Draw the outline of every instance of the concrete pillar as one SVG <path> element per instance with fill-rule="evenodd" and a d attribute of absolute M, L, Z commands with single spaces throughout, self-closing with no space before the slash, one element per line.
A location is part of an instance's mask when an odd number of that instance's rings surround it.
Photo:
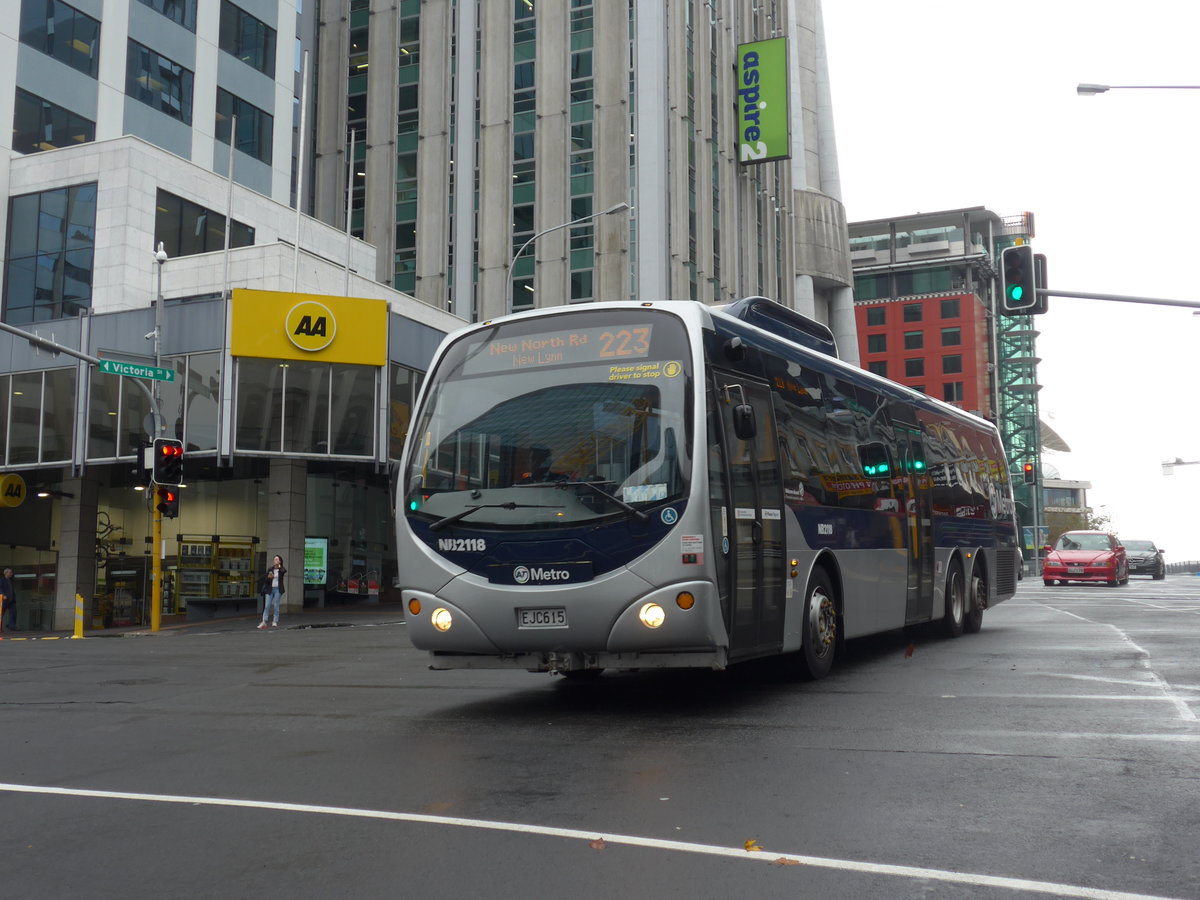
<path fill-rule="evenodd" d="M 304 542 L 307 514 L 307 463 L 301 460 L 272 459 L 270 464 L 266 561 L 268 566 L 275 555 L 280 555 L 288 571 L 285 581 L 285 591 L 281 601 L 281 611 L 296 612 L 303 608 L 303 582 Z"/>
<path fill-rule="evenodd" d="M 62 482 L 61 489 L 66 495 L 60 501 L 60 525 L 55 599 L 52 628 L 57 631 L 68 631 L 74 629 L 75 597 L 77 592 L 85 597 L 85 627 L 90 627 L 91 601 L 95 591 L 96 561 L 95 557 L 98 487 L 94 478 L 86 477 Z"/>

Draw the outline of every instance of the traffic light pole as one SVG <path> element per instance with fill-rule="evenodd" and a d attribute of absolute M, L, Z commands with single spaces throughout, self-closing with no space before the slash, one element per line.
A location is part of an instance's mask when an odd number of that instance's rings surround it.
<path fill-rule="evenodd" d="M 1187 308 L 1200 309 L 1200 301 L 1191 301 L 1157 298 L 1089 292 L 1076 292 L 1037 288 L 1038 295 L 1101 300 L 1182 307 Z"/>
<path fill-rule="evenodd" d="M 151 481 L 151 488 L 153 497 L 152 542 L 152 582 L 151 605 L 151 632 L 158 632 L 161 627 L 162 605 L 162 514 L 158 507 L 157 486 Z"/>

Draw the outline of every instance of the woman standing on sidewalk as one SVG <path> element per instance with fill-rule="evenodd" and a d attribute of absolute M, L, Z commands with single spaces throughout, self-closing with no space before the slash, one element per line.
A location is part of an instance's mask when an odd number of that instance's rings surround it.
<path fill-rule="evenodd" d="M 264 594 L 264 605 L 262 622 L 258 625 L 258 629 L 264 629 L 268 627 L 268 620 L 273 609 L 273 616 L 272 627 L 277 627 L 279 623 L 281 595 L 285 592 L 284 583 L 284 577 L 287 571 L 280 556 L 275 555 L 271 566 L 264 575 L 261 587 Z"/>

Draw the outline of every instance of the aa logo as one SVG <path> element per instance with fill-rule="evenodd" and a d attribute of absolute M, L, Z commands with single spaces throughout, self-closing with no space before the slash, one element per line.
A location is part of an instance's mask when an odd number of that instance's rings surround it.
<path fill-rule="evenodd" d="M 316 301 L 305 301 L 294 306 L 287 315 L 286 326 L 289 339 L 299 349 L 309 352 L 315 352 L 327 348 L 334 340 L 336 333 L 336 320 L 328 307 Z"/>
<path fill-rule="evenodd" d="M 16 474 L 9 474 L 0 478 L 0 506 L 9 507 L 16 507 L 22 504 L 26 495 L 26 485 L 22 477 Z"/>

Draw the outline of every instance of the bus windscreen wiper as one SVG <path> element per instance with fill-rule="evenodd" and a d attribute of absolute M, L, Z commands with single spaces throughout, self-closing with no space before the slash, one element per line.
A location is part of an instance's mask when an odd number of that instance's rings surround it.
<path fill-rule="evenodd" d="M 645 522 L 649 520 L 649 515 L 644 511 L 633 506 L 622 499 L 600 487 L 596 482 L 586 481 L 564 481 L 560 482 L 550 482 L 553 486 L 564 489 L 570 486 L 584 486 L 627 511 L 635 515 L 640 521 Z"/>
<path fill-rule="evenodd" d="M 438 531 L 463 519 L 484 508 L 498 508 L 510 510 L 518 508 L 561 508 L 562 505 L 523 504 L 511 501 L 502 503 L 475 505 L 453 515 L 442 518 L 430 524 L 430 531 Z"/>

